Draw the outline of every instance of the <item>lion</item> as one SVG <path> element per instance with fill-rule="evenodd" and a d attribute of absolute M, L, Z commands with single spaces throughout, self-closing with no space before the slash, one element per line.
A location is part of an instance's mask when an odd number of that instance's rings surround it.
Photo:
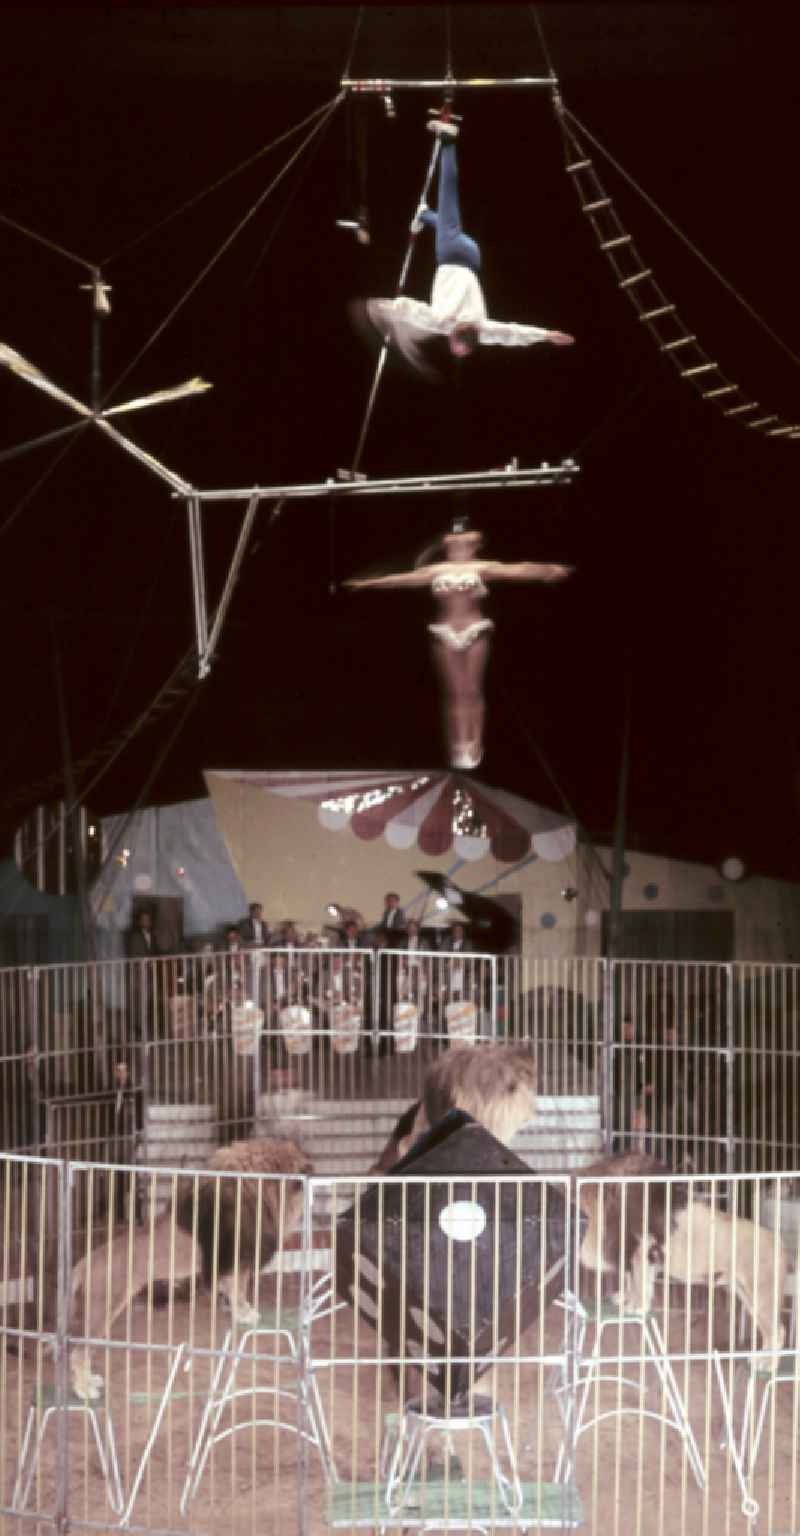
<path fill-rule="evenodd" d="M 642 1313 L 652 1309 L 655 1281 L 660 1271 L 667 1279 L 710 1286 L 721 1285 L 744 1304 L 767 1350 L 780 1352 L 785 1338 L 780 1312 L 786 1277 L 786 1258 L 773 1233 L 746 1218 L 720 1210 L 692 1193 L 691 1185 L 683 1179 L 667 1184 L 675 1172 L 667 1165 L 645 1154 L 631 1152 L 612 1156 L 569 1174 L 572 1181 L 580 1180 L 580 1208 L 587 1220 L 579 1254 L 581 1265 L 602 1273 L 617 1273 L 622 1304 Z M 624 1185 L 618 1181 L 627 1178 L 648 1180 Z M 610 1178 L 612 1183 L 593 1182 Z"/>
<path fill-rule="evenodd" d="M 378 1161 L 370 1171 L 374 1173 L 384 1172 L 408 1153 L 414 1141 L 453 1109 L 459 1109 L 469 1114 L 506 1145 L 535 1115 L 537 1074 L 535 1061 L 527 1047 L 488 1042 L 444 1052 L 429 1068 L 424 1079 L 421 1099 L 409 1107 L 398 1120 Z"/>
<path fill-rule="evenodd" d="M 71 1381 L 76 1395 L 89 1401 L 100 1397 L 104 1380 L 91 1370 L 91 1340 L 110 1336 L 114 1324 L 139 1293 L 165 1281 L 172 1289 L 182 1281 L 194 1282 L 199 1272 L 207 1286 L 214 1284 L 227 1298 L 237 1322 L 247 1324 L 257 1319 L 254 1307 L 241 1293 L 241 1279 L 246 1276 L 252 1289 L 258 1273 L 272 1261 L 286 1233 L 296 1225 L 303 1208 L 303 1179 L 314 1171 L 304 1152 L 289 1140 L 267 1137 L 235 1142 L 214 1152 L 205 1177 L 185 1176 L 173 1206 L 146 1228 L 122 1228 L 105 1244 L 83 1257 L 73 1268 L 70 1291 L 73 1311 L 77 1296 L 82 1293 L 81 1332 L 89 1342 L 71 1355 Z M 221 1174 L 296 1175 L 292 1178 L 224 1178 Z"/>

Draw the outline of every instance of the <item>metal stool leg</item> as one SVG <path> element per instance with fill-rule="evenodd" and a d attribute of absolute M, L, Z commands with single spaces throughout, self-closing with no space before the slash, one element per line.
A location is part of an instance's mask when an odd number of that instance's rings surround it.
<path fill-rule="evenodd" d="M 690 1465 L 699 1488 L 704 1488 L 706 1481 L 705 1470 L 689 1419 L 687 1410 L 666 1351 L 666 1346 L 656 1319 L 650 1315 L 644 1318 L 642 1328 L 647 1347 L 669 1403 L 675 1425 L 685 1442 Z"/>
<path fill-rule="evenodd" d="M 29 1444 L 36 1417 L 36 1407 L 32 1402 L 27 1418 L 20 1455 L 17 1477 L 12 1495 L 11 1507 L 13 1511 L 22 1510 L 26 1507 L 31 1485 L 49 1416 L 53 1411 L 52 1406 L 46 1409 L 39 1425 L 26 1479 L 22 1487 Z"/>
<path fill-rule="evenodd" d="M 65 1404 L 63 1410 L 67 1413 L 86 1413 L 89 1418 L 109 1504 L 114 1514 L 121 1514 L 124 1502 L 112 1419 L 109 1408 L 105 1405 L 107 1454 L 100 1431 L 95 1403 L 72 1400 Z M 17 1476 L 12 1495 L 12 1510 L 21 1511 L 26 1507 L 50 1417 L 62 1409 L 57 1402 L 50 1402 L 44 1410 L 32 1449 L 30 1443 L 38 1407 L 34 1401 L 29 1410 L 21 1450 Z"/>

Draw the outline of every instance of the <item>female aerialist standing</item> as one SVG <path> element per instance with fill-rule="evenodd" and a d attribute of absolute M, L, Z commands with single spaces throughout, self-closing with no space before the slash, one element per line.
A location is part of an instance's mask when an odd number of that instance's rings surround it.
<path fill-rule="evenodd" d="M 482 614 L 482 603 L 487 594 L 487 583 L 498 581 L 537 581 L 553 583 L 570 574 L 570 566 L 525 562 L 510 564 L 476 558 L 483 536 L 477 531 L 455 531 L 446 534 L 430 549 L 425 552 L 414 570 L 376 578 L 346 581 L 345 585 L 351 589 L 429 587 L 438 605 L 439 621 L 428 626 L 432 639 L 433 658 L 444 693 L 446 728 L 451 766 L 462 769 L 476 769 L 483 755 L 483 726 L 485 710 L 483 683 L 493 622 Z M 440 548 L 445 558 L 422 564 Z"/>
<path fill-rule="evenodd" d="M 438 193 L 438 209 L 434 212 L 421 203 L 410 229 L 415 235 L 425 227 L 434 228 L 436 269 L 430 303 L 425 303 L 403 296 L 391 300 L 369 299 L 363 309 L 369 321 L 385 341 L 393 343 L 411 365 L 425 373 L 431 372 L 422 358 L 419 346 L 445 335 L 452 355 L 465 358 L 479 345 L 528 346 L 542 341 L 567 346 L 575 339 L 566 333 L 533 326 L 489 320 L 480 281 L 481 254 L 478 244 L 464 232 L 461 224 L 455 139 L 458 128 L 444 116 L 434 118 L 427 127 L 440 138 Z"/>

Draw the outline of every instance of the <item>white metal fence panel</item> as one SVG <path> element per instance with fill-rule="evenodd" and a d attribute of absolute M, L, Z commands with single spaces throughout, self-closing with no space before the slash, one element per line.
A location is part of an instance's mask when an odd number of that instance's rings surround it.
<path fill-rule="evenodd" d="M 216 1173 L 174 1171 L 162 1200 L 164 1170 L 0 1158 L 0 1527 L 15 1536 L 25 1523 L 157 1533 L 277 1528 L 303 1536 L 332 1528 L 572 1528 L 672 1536 L 705 1536 L 711 1525 L 743 1530 L 747 1518 L 774 1533 L 798 1529 L 800 1174 L 657 1179 L 618 1172 L 532 1177 L 479 1133 L 480 1155 L 465 1164 L 452 1139 L 431 1140 L 404 1173 L 369 1179 L 258 1173 L 252 1167 Z"/>
<path fill-rule="evenodd" d="M 527 1043 L 536 1060 L 539 1092 L 547 1097 L 599 1097 L 607 1147 L 647 1150 L 677 1167 L 703 1172 L 789 1169 L 800 1161 L 800 968 L 788 966 L 468 955 L 386 949 L 327 950 L 278 948 L 0 971 L 0 1140 L 7 1149 L 118 1162 L 137 1155 L 180 1164 L 196 1160 L 210 1137 L 224 1143 L 288 1118 L 343 1124 L 342 1108 L 355 1102 L 405 1105 L 418 1098 L 425 1071 L 443 1048 L 486 1038 Z"/>

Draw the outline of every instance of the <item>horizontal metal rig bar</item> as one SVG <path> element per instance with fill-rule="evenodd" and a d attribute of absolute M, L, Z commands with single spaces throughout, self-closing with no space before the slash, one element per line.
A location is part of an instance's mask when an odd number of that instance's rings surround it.
<path fill-rule="evenodd" d="M 341 88 L 355 93 L 384 95 L 390 92 L 404 90 L 439 90 L 451 92 L 478 89 L 533 88 L 540 87 L 555 88 L 558 82 L 554 74 L 544 77 L 525 77 L 511 78 L 477 77 L 462 79 L 355 79 L 345 76 L 340 81 Z"/>
<path fill-rule="evenodd" d="M 580 471 L 575 460 L 568 458 L 556 464 L 543 463 L 537 467 L 521 468 L 514 461 L 505 468 L 485 471 L 371 480 L 366 477 L 331 479 L 318 483 L 211 490 L 192 489 L 191 495 L 197 502 L 267 500 L 319 499 L 340 496 L 434 493 L 454 489 L 465 491 L 515 487 L 519 488 L 570 483 Z"/>

